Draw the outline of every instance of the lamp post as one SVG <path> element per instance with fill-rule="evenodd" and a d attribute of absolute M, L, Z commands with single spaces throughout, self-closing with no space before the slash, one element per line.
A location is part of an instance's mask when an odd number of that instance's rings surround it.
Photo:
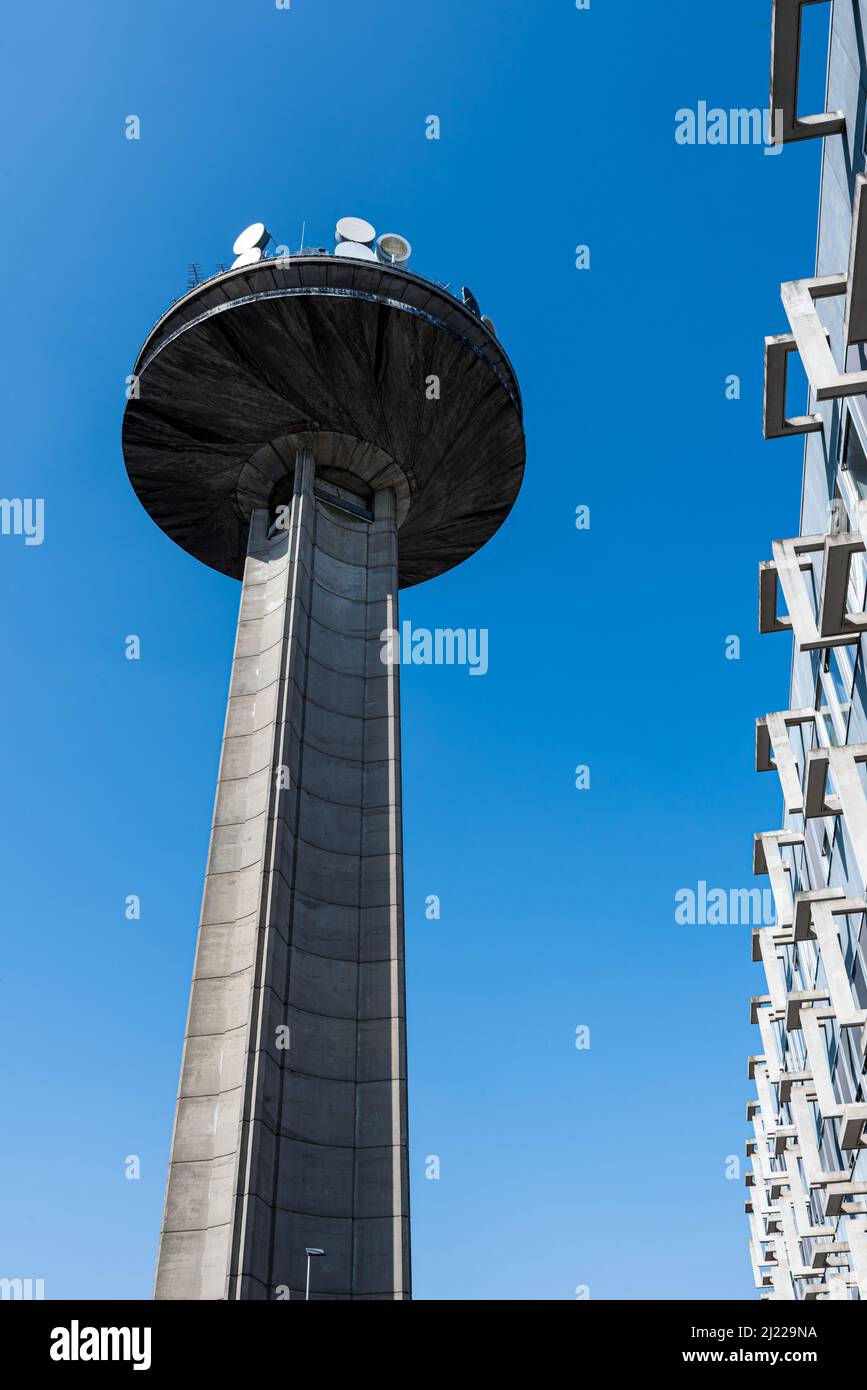
<path fill-rule="evenodd" d="M 309 1301 L 310 1295 L 310 1287 L 311 1261 L 312 1257 L 325 1256 L 325 1249 L 306 1247 L 305 1252 L 307 1256 L 306 1295 L 305 1301 Z"/>

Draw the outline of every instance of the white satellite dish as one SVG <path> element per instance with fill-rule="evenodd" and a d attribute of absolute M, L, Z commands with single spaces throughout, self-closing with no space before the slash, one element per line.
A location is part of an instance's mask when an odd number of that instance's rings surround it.
<path fill-rule="evenodd" d="M 236 239 L 233 245 L 233 255 L 239 256 L 246 252 L 255 248 L 262 250 L 271 238 L 269 233 L 262 222 L 255 222 L 243 230 Z"/>
<path fill-rule="evenodd" d="M 376 230 L 370 223 L 363 219 L 355 217 L 343 217 L 336 223 L 335 236 L 337 243 L 350 242 L 372 247 L 376 237 Z"/>
<path fill-rule="evenodd" d="M 496 337 L 498 336 L 493 321 L 487 315 L 481 315 L 481 323 L 486 327 L 491 334 Z"/>
<path fill-rule="evenodd" d="M 384 234 L 377 240 L 377 258 L 383 263 L 400 268 L 406 266 L 410 259 L 412 252 L 411 244 L 404 238 L 397 234 Z"/>
<path fill-rule="evenodd" d="M 254 246 L 244 251 L 236 257 L 232 264 L 232 268 L 236 268 L 257 263 L 262 259 L 263 255 L 261 248 Z"/>
<path fill-rule="evenodd" d="M 376 262 L 378 257 L 369 246 L 351 241 L 341 241 L 335 249 L 335 256 Z"/>

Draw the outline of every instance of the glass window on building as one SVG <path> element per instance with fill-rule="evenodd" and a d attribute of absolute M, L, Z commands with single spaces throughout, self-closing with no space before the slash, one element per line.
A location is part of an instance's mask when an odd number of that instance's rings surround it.
<path fill-rule="evenodd" d="M 827 648 L 820 667 L 817 686 L 816 707 L 820 712 L 830 744 L 844 744 L 847 740 L 847 734 L 852 703 L 851 698 L 854 674 L 851 658 L 842 648 Z"/>
<path fill-rule="evenodd" d="M 860 499 L 867 499 L 867 456 L 858 431 L 847 410 L 845 417 L 842 451 L 842 470 L 849 473 Z"/>
<path fill-rule="evenodd" d="M 862 922 L 852 970 L 853 992 L 859 1008 L 867 1008 L 867 917 Z"/>

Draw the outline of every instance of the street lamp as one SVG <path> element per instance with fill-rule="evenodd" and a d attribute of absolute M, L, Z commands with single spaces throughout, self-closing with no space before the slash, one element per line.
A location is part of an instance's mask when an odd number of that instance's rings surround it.
<path fill-rule="evenodd" d="M 305 1250 L 307 1257 L 306 1294 L 306 1301 L 309 1301 L 310 1292 L 311 1257 L 325 1256 L 326 1250 L 319 1248 L 306 1247 Z"/>

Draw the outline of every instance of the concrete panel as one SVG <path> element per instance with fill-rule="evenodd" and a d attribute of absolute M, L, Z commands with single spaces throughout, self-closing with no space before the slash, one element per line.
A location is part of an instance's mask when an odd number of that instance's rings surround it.
<path fill-rule="evenodd" d="M 319 1143 L 309 1143 L 283 1137 L 280 1144 L 277 1180 L 276 1205 L 288 1211 L 303 1212 L 308 1215 L 339 1218 L 348 1210 L 353 1210 L 353 1186 L 354 1152 L 353 1147 L 333 1147 Z"/>
<path fill-rule="evenodd" d="M 249 820 L 214 826 L 212 838 L 210 864 L 215 874 L 235 873 L 259 864 L 262 860 L 265 848 L 265 833 L 268 822 L 265 812 Z"/>
<path fill-rule="evenodd" d="M 357 1273 L 356 1283 L 359 1295 L 380 1296 L 387 1292 L 394 1263 L 394 1247 L 405 1239 L 404 1223 L 395 1218 L 374 1218 L 357 1222 L 355 1236 L 355 1261 Z"/>
<path fill-rule="evenodd" d="M 387 958 L 382 960 L 362 962 L 358 968 L 358 1020 L 381 1020 L 390 1018 L 393 983 L 393 972 L 397 969 L 400 989 L 403 989 L 403 974 L 402 961 L 395 961 Z"/>
<path fill-rule="evenodd" d="M 227 923 L 204 926 L 200 929 L 197 978 L 220 977 L 234 975 L 251 966 L 255 958 L 258 933 L 261 925 L 259 913 L 255 912 L 246 918 L 240 918 Z"/>
<path fill-rule="evenodd" d="M 359 1015 L 359 966 L 355 960 L 339 960 L 300 949 L 295 945 L 292 950 L 291 965 L 289 977 L 289 1003 L 314 1013 L 353 1020 Z"/>
<path fill-rule="evenodd" d="M 368 605 L 366 601 L 347 597 L 337 593 L 314 582 L 311 595 L 311 606 L 310 615 L 313 622 L 335 634 L 350 638 L 366 637 L 369 617 Z"/>
<path fill-rule="evenodd" d="M 226 737 L 246 735 L 273 724 L 276 715 L 277 701 L 280 690 L 279 683 L 275 682 L 269 687 L 253 695 L 239 696 L 231 695 L 228 704 L 225 733 Z"/>
<path fill-rule="evenodd" d="M 367 591 L 368 569 L 366 563 L 350 564 L 344 559 L 338 559 L 318 549 L 315 558 L 315 575 L 316 583 L 320 590 L 328 590 L 337 595 L 349 600 L 365 600 Z"/>
<path fill-rule="evenodd" d="M 240 1091 L 245 1077 L 244 1067 L 247 1039 L 246 1026 L 222 1034 L 217 1041 L 213 1035 L 188 1036 L 181 1080 L 181 1090 L 185 1097 L 213 1097 L 223 1091 Z"/>
<path fill-rule="evenodd" d="M 362 837 L 362 809 L 360 805 L 351 805 L 304 789 L 311 783 L 305 775 L 299 794 L 298 818 L 305 842 L 318 848 L 343 855 L 358 855 Z M 310 771 L 305 765 L 305 774 Z"/>
<path fill-rule="evenodd" d="M 394 1184 L 393 1175 L 396 1153 L 395 1146 L 358 1148 L 356 1155 L 354 1182 L 355 1186 L 354 1204 L 357 1215 L 360 1219 L 379 1218 L 391 1218 L 396 1214 L 394 1210 Z M 397 1149 L 397 1156 L 399 1161 L 401 1151 Z"/>
<path fill-rule="evenodd" d="M 272 769 L 264 769 L 246 778 L 234 779 L 218 783 L 214 819 L 214 825 L 239 823 L 261 816 L 267 812 L 273 780 Z"/>
<path fill-rule="evenodd" d="M 392 909 L 388 904 L 384 906 L 362 906 L 359 913 L 359 960 L 363 962 L 387 959 L 391 958 L 393 943 Z M 402 918 L 402 901 L 399 910 Z"/>
<path fill-rule="evenodd" d="M 292 899 L 292 938 L 294 943 L 304 949 L 345 961 L 358 959 L 359 945 L 359 912 L 355 909 L 347 909 L 330 902 L 319 902 L 304 895 L 296 887 Z"/>
<path fill-rule="evenodd" d="M 309 660 L 308 695 L 324 710 L 347 716 L 357 717 L 365 712 L 364 701 L 364 677 L 358 670 L 351 673 L 340 672 L 331 665 L 319 663 L 311 656 Z"/>
<path fill-rule="evenodd" d="M 227 1226 L 194 1231 L 173 1232 L 165 1230 L 160 1242 L 155 1291 L 155 1298 L 202 1300 L 218 1300 L 225 1297 L 225 1276 L 231 1227 Z"/>
<path fill-rule="evenodd" d="M 234 1158 L 222 1156 L 208 1162 L 178 1164 L 166 1209 L 165 1226 L 167 1231 L 201 1231 L 209 1227 L 228 1227 L 231 1217 L 234 1192 Z"/>
<path fill-rule="evenodd" d="M 367 743 L 371 736 L 372 721 L 367 721 L 361 716 L 341 715 L 324 709 L 309 698 L 305 704 L 304 736 L 305 750 L 308 756 L 311 749 L 317 752 L 359 764 L 365 756 Z"/>
<path fill-rule="evenodd" d="M 291 1066 L 306 1075 L 337 1080 L 356 1080 L 356 1023 L 354 1019 L 324 1016 L 303 1011 L 293 1004 L 286 1007 L 286 1019 L 291 1031 Z"/>
<path fill-rule="evenodd" d="M 345 1081 L 306 1076 L 297 1071 L 284 1069 L 282 1080 L 282 1104 L 280 1134 L 295 1138 L 304 1137 L 309 1143 L 352 1149 L 354 1144 L 355 1080 Z"/>

